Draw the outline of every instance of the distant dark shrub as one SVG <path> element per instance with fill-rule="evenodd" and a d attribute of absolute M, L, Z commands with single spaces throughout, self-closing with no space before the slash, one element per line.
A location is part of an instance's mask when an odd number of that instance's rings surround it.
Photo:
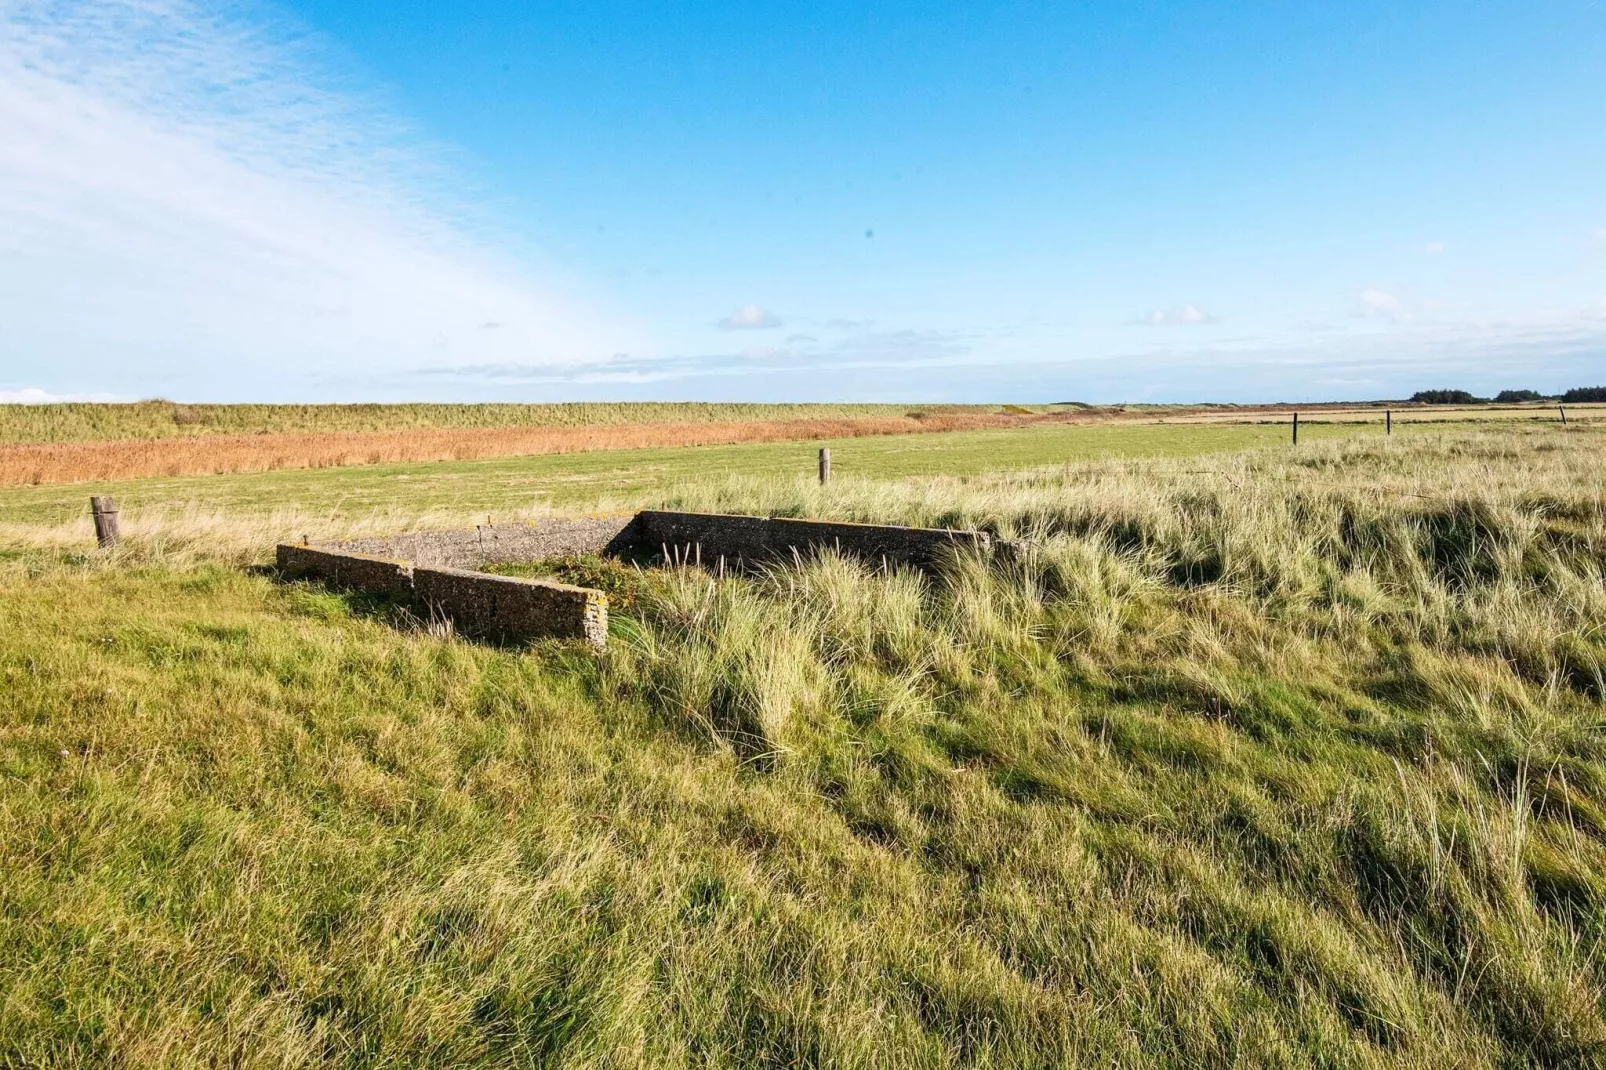
<path fill-rule="evenodd" d="M 1545 396 L 1534 390 L 1503 390 L 1497 394 L 1494 400 L 1498 403 L 1512 403 L 1529 402 L 1545 400 Z"/>
<path fill-rule="evenodd" d="M 184 405 L 175 405 L 172 412 L 172 420 L 177 425 L 183 426 L 199 424 L 207 421 L 203 412 L 192 407 Z"/>
<path fill-rule="evenodd" d="M 1590 402 L 1606 402 L 1606 386 L 1598 386 L 1594 387 L 1582 387 L 1570 389 L 1563 394 L 1561 400 L 1565 402 L 1577 403 Z"/>
<path fill-rule="evenodd" d="M 1485 399 L 1480 398 L 1464 390 L 1440 389 L 1419 391 L 1409 399 L 1413 402 L 1432 404 L 1471 404 L 1482 403 Z"/>

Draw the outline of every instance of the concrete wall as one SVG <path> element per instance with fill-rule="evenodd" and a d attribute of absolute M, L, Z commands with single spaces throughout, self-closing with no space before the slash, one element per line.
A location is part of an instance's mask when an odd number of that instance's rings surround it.
<path fill-rule="evenodd" d="M 485 525 L 473 529 L 412 533 L 385 538 L 358 539 L 339 544 L 339 550 L 407 559 L 421 566 L 466 569 L 480 568 L 490 564 L 527 562 L 566 554 L 619 553 L 630 541 L 634 514 L 607 514 L 565 518 L 546 518 L 526 524 Z"/>
<path fill-rule="evenodd" d="M 417 567 L 413 573 L 413 587 L 418 602 L 453 621 L 454 626 L 466 634 L 504 640 L 555 637 L 578 637 L 601 648 L 607 637 L 607 596 L 596 590 L 550 581 L 495 576 L 461 569 Z"/>
<path fill-rule="evenodd" d="M 386 538 L 357 539 L 338 545 L 340 550 L 409 560 L 422 567 L 472 569 L 498 563 L 522 563 L 560 555 L 593 553 L 630 559 L 683 558 L 714 566 L 722 558 L 732 564 L 790 558 L 794 550 L 804 554 L 823 547 L 834 547 L 873 564 L 888 563 L 932 570 L 950 549 L 986 551 L 1003 548 L 985 533 L 828 521 L 650 510 L 639 513 L 544 519 L 530 524 L 489 525 L 467 530 L 413 533 Z"/>
<path fill-rule="evenodd" d="M 601 591 L 549 581 L 494 576 L 470 570 L 486 564 L 524 562 L 570 553 L 600 553 L 638 559 L 660 556 L 715 566 L 722 560 L 736 567 L 832 548 L 877 566 L 888 564 L 933 570 L 953 551 L 1008 552 L 1016 548 L 980 532 L 794 519 L 646 510 L 634 516 L 624 514 L 544 520 L 534 524 L 487 526 L 472 530 L 415 533 L 384 539 L 353 540 L 336 547 L 280 545 L 277 552 L 279 570 L 288 577 L 312 577 L 342 587 L 407 598 L 452 620 L 464 634 L 507 640 L 550 637 L 580 638 L 601 647 L 607 636 L 607 598 Z"/>
<path fill-rule="evenodd" d="M 794 551 L 805 554 L 820 548 L 833 548 L 876 565 L 884 563 L 934 570 L 946 554 L 959 550 L 990 551 L 993 542 L 987 533 L 841 522 L 644 510 L 637 517 L 637 526 L 632 535 L 634 546 L 711 566 L 722 558 L 731 563 L 790 557 Z"/>
<path fill-rule="evenodd" d="M 279 571 L 289 578 L 314 578 L 334 586 L 372 593 L 403 597 L 411 596 L 413 584 L 413 569 L 410 562 L 367 554 L 351 553 L 309 546 L 282 544 L 277 547 L 276 558 Z"/>
<path fill-rule="evenodd" d="M 329 548 L 281 544 L 275 553 L 280 573 L 289 578 L 312 578 L 338 587 L 401 598 L 450 618 L 462 634 L 504 640 L 557 637 L 581 639 L 601 648 L 607 637 L 607 600 L 604 592 L 550 581 L 508 578 L 460 569 L 415 567 L 411 562 Z"/>

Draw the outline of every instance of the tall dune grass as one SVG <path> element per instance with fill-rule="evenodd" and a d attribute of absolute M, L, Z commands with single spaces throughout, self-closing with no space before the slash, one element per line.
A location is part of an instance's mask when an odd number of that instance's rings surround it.
<path fill-rule="evenodd" d="M 1351 441 L 1190 461 L 1110 462 L 964 480 L 690 485 L 673 497 L 685 506 L 980 526 L 1033 541 L 1003 561 L 956 557 L 937 580 L 822 555 L 747 576 L 618 570 L 635 594 L 600 661 L 555 643 L 529 651 L 488 648 L 436 633 L 382 605 L 241 572 L 266 551 L 261 529 L 246 526 L 209 562 L 205 533 L 229 530 L 228 516 L 168 517 L 109 559 L 76 544 L 12 549 L 0 569 L 0 1059 L 23 1065 L 931 1066 L 1594 1066 L 1606 1063 L 1606 704 L 1606 434 L 1581 430 L 1450 434 L 1407 442 Z"/>

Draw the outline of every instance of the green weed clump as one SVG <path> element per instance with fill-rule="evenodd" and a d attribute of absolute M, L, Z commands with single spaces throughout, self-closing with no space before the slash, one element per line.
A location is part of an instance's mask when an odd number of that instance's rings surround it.
<path fill-rule="evenodd" d="M 1596 435 L 1505 432 L 1178 461 L 1108 462 L 962 480 L 689 485 L 672 497 L 693 506 L 980 526 L 1030 543 L 998 558 L 955 557 L 936 578 L 823 555 L 740 576 L 561 561 L 630 597 L 600 660 L 556 642 L 521 651 L 463 643 L 393 610 L 133 541 L 117 560 L 35 548 L 0 561 L 0 1046 L 10 1063 L 575 1066 L 1586 1066 L 1606 1064 L 1601 942 L 1606 925 L 1606 705 L 1606 504 Z"/>

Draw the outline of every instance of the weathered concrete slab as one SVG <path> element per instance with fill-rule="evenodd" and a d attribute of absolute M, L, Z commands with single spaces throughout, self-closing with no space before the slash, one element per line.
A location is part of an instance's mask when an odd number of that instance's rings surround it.
<path fill-rule="evenodd" d="M 607 638 L 607 597 L 602 591 L 550 581 L 496 576 L 462 569 L 417 567 L 413 571 L 413 590 L 419 603 L 453 621 L 454 626 L 466 634 L 502 640 L 537 638 L 580 638 L 600 648 Z"/>
<path fill-rule="evenodd" d="M 639 512 L 632 536 L 636 545 L 709 565 L 721 559 L 731 562 L 759 562 L 830 547 L 873 564 L 905 565 L 929 571 L 937 568 L 944 556 L 957 550 L 989 551 L 993 541 L 985 532 L 784 518 L 658 511 Z"/>
<path fill-rule="evenodd" d="M 569 554 L 617 553 L 632 540 L 630 530 L 635 520 L 634 514 L 600 514 L 591 516 L 546 518 L 525 524 L 486 525 L 471 529 L 411 533 L 384 538 L 357 539 L 339 544 L 339 549 L 410 560 L 419 566 L 466 569 L 480 568 L 492 564 L 520 563 Z"/>
<path fill-rule="evenodd" d="M 335 586 L 372 593 L 404 597 L 412 594 L 413 570 L 411 562 L 379 556 L 303 545 L 279 544 L 276 551 L 277 566 L 283 575 L 293 578 L 314 578 Z"/>
<path fill-rule="evenodd" d="M 580 638 L 601 648 L 607 636 L 607 597 L 600 591 L 551 581 L 495 576 L 473 570 L 490 564 L 527 562 L 565 554 L 598 553 L 638 560 L 660 556 L 712 566 L 722 561 L 734 566 L 754 565 L 829 548 L 872 564 L 906 566 L 934 572 L 949 553 L 970 551 L 1018 556 L 1019 546 L 982 532 L 815 520 L 650 510 L 635 514 L 607 514 L 441 532 L 421 532 L 380 539 L 360 539 L 333 546 L 279 546 L 278 565 L 286 576 L 311 576 L 344 587 L 411 598 L 420 607 L 450 618 L 462 633 L 504 640 L 550 637 Z"/>

